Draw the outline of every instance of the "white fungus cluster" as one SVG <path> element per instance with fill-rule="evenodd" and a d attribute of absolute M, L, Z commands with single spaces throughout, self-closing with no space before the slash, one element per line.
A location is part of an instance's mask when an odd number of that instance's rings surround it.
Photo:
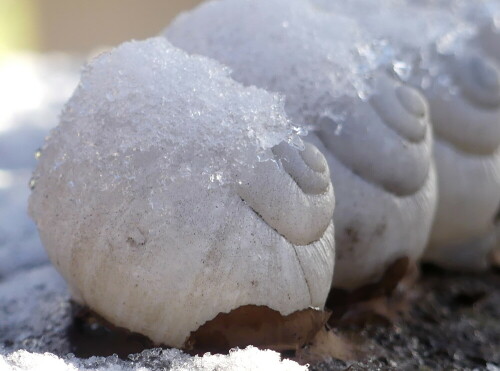
<path fill-rule="evenodd" d="M 418 263 L 428 246 L 425 259 L 453 269 L 483 268 L 495 240 L 494 219 L 500 200 L 500 48 L 491 47 L 500 40 L 498 29 L 500 7 L 496 1 L 385 0 L 382 4 L 368 0 L 213 0 L 177 18 L 161 37 L 139 42 L 128 42 L 94 59 L 83 71 L 80 84 L 62 112 L 59 126 L 50 132 L 31 181 L 30 211 L 52 262 L 68 283 L 73 298 L 116 326 L 148 336 L 154 343 L 189 349 L 196 348 L 196 334 L 201 330 L 231 346 L 248 344 L 237 326 L 243 326 L 260 346 L 289 349 L 302 345 L 325 323 L 315 317 L 324 307 L 331 287 L 351 291 L 380 282 L 394 262 Z M 146 369 L 152 358 L 169 369 L 234 369 L 244 365 L 250 369 L 302 369 L 295 362 L 281 361 L 277 353 L 249 348 L 221 356 L 190 357 L 177 350 L 149 350 L 130 364 L 115 358 L 83 360 L 20 351 L 0 356 L 0 368 L 30 370 L 39 363 L 60 370 Z M 44 333 L 43 319 L 59 315 L 66 295 L 60 281 L 47 266 L 33 270 L 21 284 L 12 276 L 0 288 L 7 301 L 0 310 L 16 313 L 0 331 L 20 342 L 27 332 Z M 45 309 L 20 334 L 15 334 L 36 304 L 24 305 L 15 288 L 22 285 L 40 301 Z M 0 261 L 0 275 L 10 269 Z M 236 325 L 227 318 L 237 312 Z M 279 320 L 263 323 L 277 313 Z M 47 284 L 39 289 L 37 279 Z"/>

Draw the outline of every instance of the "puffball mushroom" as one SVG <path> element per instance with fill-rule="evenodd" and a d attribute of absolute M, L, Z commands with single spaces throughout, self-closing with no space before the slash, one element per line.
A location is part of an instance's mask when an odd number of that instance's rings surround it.
<path fill-rule="evenodd" d="M 334 197 L 326 160 L 314 146 L 306 142 L 300 151 L 289 143 L 301 144 L 284 112 L 282 99 L 261 89 L 244 87 L 228 77 L 228 69 L 206 58 L 191 56 L 173 47 L 163 37 L 139 42 L 129 42 L 96 58 L 83 71 L 80 84 L 63 111 L 60 123 L 47 140 L 33 178 L 30 211 L 51 260 L 68 283 L 74 299 L 116 326 L 145 335 L 158 344 L 193 349 L 241 346 L 251 344 L 281 349 L 293 348 L 304 343 L 326 320 L 321 311 L 329 292 L 334 263 L 333 222 Z"/>
<path fill-rule="evenodd" d="M 450 92 L 448 88 L 435 84 L 425 91 L 429 99 L 435 134 L 434 150 L 440 191 L 436 217 L 425 259 L 448 268 L 464 270 L 485 269 L 488 265 L 488 255 L 495 244 L 494 222 L 500 202 L 500 72 L 497 66 L 483 55 L 473 53 L 450 60 L 447 64 L 452 71 L 457 92 Z"/>
<path fill-rule="evenodd" d="M 431 134 L 425 101 L 419 93 L 379 71 L 379 61 L 354 21 L 324 11 L 311 2 L 300 0 L 222 0 L 204 3 L 193 11 L 181 15 L 165 31 L 165 35 L 172 43 L 190 52 L 208 56 L 228 65 L 233 71 L 232 77 L 247 85 L 253 85 L 284 94 L 286 98 L 285 108 L 292 119 L 312 132 L 308 137 L 325 155 L 331 170 L 337 203 L 334 215 L 337 258 L 333 287 L 352 290 L 378 281 L 390 265 L 399 260 L 414 261 L 420 257 L 427 242 L 435 206 L 436 190 L 431 157 Z M 375 79 L 373 87 L 369 78 Z"/>
<path fill-rule="evenodd" d="M 432 156 L 432 132 L 430 128 L 427 104 L 422 94 L 380 71 L 375 78 L 372 97 L 368 101 L 354 100 L 349 103 L 348 114 L 345 119 L 345 129 L 338 131 L 334 122 L 329 117 L 324 117 L 317 132 L 309 138 L 325 155 L 333 175 L 333 181 L 338 202 L 334 214 L 336 232 L 337 256 L 333 287 L 350 290 L 378 281 L 394 262 L 400 261 L 402 265 L 417 261 L 422 255 L 428 239 L 436 203 L 436 179 Z"/>
<path fill-rule="evenodd" d="M 486 9 L 488 0 L 473 2 L 458 0 L 450 2 L 418 2 L 403 0 L 384 2 L 384 7 L 367 0 L 353 0 L 348 3 L 340 1 L 312 0 L 324 10 L 347 15 L 365 29 L 366 33 L 390 45 L 389 51 L 395 56 L 394 70 L 400 77 L 423 92 L 429 102 L 430 112 L 435 133 L 434 152 L 438 182 L 438 202 L 435 220 L 425 259 L 447 268 L 466 270 L 487 268 L 487 256 L 494 244 L 493 222 L 499 208 L 500 194 L 500 164 L 498 156 L 500 141 L 500 77 L 497 66 L 479 49 L 478 30 L 474 20 Z M 368 7 L 369 11 L 359 12 L 359 8 Z"/>

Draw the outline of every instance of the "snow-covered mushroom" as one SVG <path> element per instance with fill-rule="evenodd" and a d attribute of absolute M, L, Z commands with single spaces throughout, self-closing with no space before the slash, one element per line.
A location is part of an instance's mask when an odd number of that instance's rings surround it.
<path fill-rule="evenodd" d="M 398 76 L 423 92 L 429 102 L 431 117 L 434 129 L 434 155 L 437 171 L 439 196 L 435 220 L 425 258 L 446 268 L 467 269 L 478 269 L 486 267 L 488 253 L 494 245 L 493 222 L 500 202 L 500 163 L 499 158 L 500 132 L 500 81 L 497 67 L 478 47 L 477 31 L 478 19 L 484 17 L 489 0 L 480 0 L 473 2 L 463 0 L 445 1 L 421 1 L 399 0 L 384 2 L 384 7 L 367 0 L 353 0 L 349 2 L 321 0 L 311 0 L 323 10 L 347 15 L 365 29 L 366 33 L 389 44 L 387 53 L 394 58 L 393 67 Z M 370 7 L 367 12 L 358 12 L 363 7 Z"/>
<path fill-rule="evenodd" d="M 192 57 L 173 47 L 163 37 L 144 41 L 126 43 L 92 61 L 83 72 L 80 84 L 63 111 L 60 124 L 48 137 L 33 179 L 30 210 L 51 260 L 68 283 L 74 298 L 114 325 L 145 335 L 158 344 L 202 350 L 251 344 L 282 349 L 294 348 L 308 340 L 326 320 L 322 310 L 330 288 L 334 262 L 333 222 L 334 196 L 325 159 L 313 145 L 306 143 L 301 152 L 287 142 L 300 142 L 284 112 L 282 99 L 261 89 L 244 87 L 229 78 L 227 70 L 216 62 L 200 57 Z"/>
<path fill-rule="evenodd" d="M 286 95 L 286 111 L 295 122 L 311 129 L 309 137 L 325 155 L 331 169 L 337 204 L 334 215 L 337 257 L 333 287 L 352 290 L 378 281 L 393 263 L 399 261 L 413 261 L 420 257 L 427 242 L 434 212 L 436 192 L 431 156 L 431 131 L 429 127 L 426 103 L 420 94 L 396 81 L 384 72 L 378 72 L 377 58 L 353 21 L 327 12 L 311 2 L 303 0 L 223 0 L 205 3 L 196 9 L 179 17 L 165 32 L 165 36 L 176 45 L 191 52 L 205 55 L 220 61 L 232 69 L 234 78 L 248 85 L 254 85 Z M 374 78 L 373 84 L 369 83 L 368 77 Z"/>

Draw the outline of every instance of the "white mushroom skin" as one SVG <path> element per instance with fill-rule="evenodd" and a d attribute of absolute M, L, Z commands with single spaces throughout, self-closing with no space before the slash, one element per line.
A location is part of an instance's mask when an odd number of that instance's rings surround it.
<path fill-rule="evenodd" d="M 500 71 L 495 63 L 477 52 L 472 51 L 470 55 L 463 56 L 459 59 L 450 60 L 449 65 L 453 73 L 458 90 L 457 94 L 449 94 L 434 86 L 425 91 L 429 101 L 435 136 L 434 152 L 438 177 L 439 198 L 435 221 L 425 259 L 447 268 L 463 270 L 478 270 L 488 267 L 488 254 L 494 245 L 494 220 L 500 204 Z"/>
<path fill-rule="evenodd" d="M 379 280 L 388 266 L 396 260 L 406 257 L 412 262 L 420 257 L 428 241 L 436 200 L 435 174 L 431 159 L 432 138 L 425 100 L 415 90 L 403 86 L 383 73 L 379 73 L 374 91 L 378 93 L 369 103 L 361 101 L 353 86 L 340 77 L 346 75 L 363 85 L 361 74 L 351 76 L 355 63 L 361 63 L 350 52 L 355 44 L 364 41 L 357 38 L 358 28 L 346 19 L 323 11 L 308 1 L 263 0 L 247 1 L 222 0 L 208 2 L 177 18 L 163 34 L 175 45 L 191 52 L 214 58 L 232 69 L 234 78 L 248 85 L 253 85 L 286 95 L 286 112 L 298 124 L 318 126 L 320 130 L 307 136 L 326 157 L 330 168 L 337 202 L 334 218 L 337 256 L 333 287 L 352 290 Z M 346 113 L 345 118 L 338 122 L 336 117 Z"/>
<path fill-rule="evenodd" d="M 231 80 L 221 65 L 200 57 L 192 57 L 172 47 L 163 37 L 142 42 L 127 43 L 100 56 L 85 69 L 80 85 L 63 112 L 60 124 L 47 141 L 34 176 L 36 183 L 30 198 L 30 212 L 37 224 L 42 241 L 52 261 L 68 283 L 75 299 L 115 325 L 147 336 L 157 344 L 183 347 L 192 332 L 221 313 L 226 313 L 245 305 L 267 306 L 284 316 L 312 307 L 323 309 L 329 291 L 335 258 L 332 216 L 334 205 L 333 189 L 325 159 L 313 145 L 306 143 L 302 152 L 283 142 L 258 154 L 269 158 L 249 168 L 242 167 L 235 182 L 211 185 L 198 171 L 180 173 L 186 164 L 195 168 L 195 162 L 175 162 L 187 158 L 202 165 L 214 158 L 232 161 L 219 153 L 239 139 L 234 155 L 253 147 L 246 142 L 264 135 L 253 123 L 260 123 L 267 111 L 276 124 L 285 116 L 277 98 L 259 89 L 244 87 Z M 205 123 L 223 122 L 237 127 L 219 135 L 219 128 Z M 215 98 L 214 89 L 220 86 L 225 94 Z M 116 86 L 100 86 L 101 81 L 114 82 Z M 250 109 L 252 100 L 262 103 Z M 190 155 L 205 150 L 203 156 Z M 117 94 L 111 98 L 107 96 L 112 90 Z"/>
<path fill-rule="evenodd" d="M 384 73 L 379 73 L 374 87 L 375 93 L 369 102 L 352 103 L 351 114 L 346 120 L 345 128 L 337 132 L 334 123 L 324 125 L 309 138 L 324 153 L 332 172 L 337 202 L 334 214 L 337 255 L 333 287 L 351 290 L 379 280 L 389 265 L 399 258 L 407 257 L 411 263 L 420 258 L 427 243 L 436 203 L 436 183 L 434 166 L 431 160 L 432 134 L 429 123 L 426 100 L 415 90 L 402 84 Z"/>

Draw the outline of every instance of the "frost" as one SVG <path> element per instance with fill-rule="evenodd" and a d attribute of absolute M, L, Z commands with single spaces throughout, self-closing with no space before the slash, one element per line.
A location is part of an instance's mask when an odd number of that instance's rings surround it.
<path fill-rule="evenodd" d="M 190 52 L 205 55 L 220 61 L 233 69 L 232 77 L 247 85 L 255 84 L 271 91 L 286 93 L 287 97 L 286 108 L 289 115 L 301 125 L 307 128 L 316 118 L 318 111 L 332 116 L 342 114 L 341 109 L 337 105 L 339 98 L 352 97 L 365 99 L 371 94 L 366 80 L 388 55 L 384 51 L 387 46 L 376 42 L 365 36 L 354 20 L 325 11 L 311 2 L 299 0 L 228 0 L 208 2 L 177 18 L 165 32 L 168 39 L 176 45 Z"/>

